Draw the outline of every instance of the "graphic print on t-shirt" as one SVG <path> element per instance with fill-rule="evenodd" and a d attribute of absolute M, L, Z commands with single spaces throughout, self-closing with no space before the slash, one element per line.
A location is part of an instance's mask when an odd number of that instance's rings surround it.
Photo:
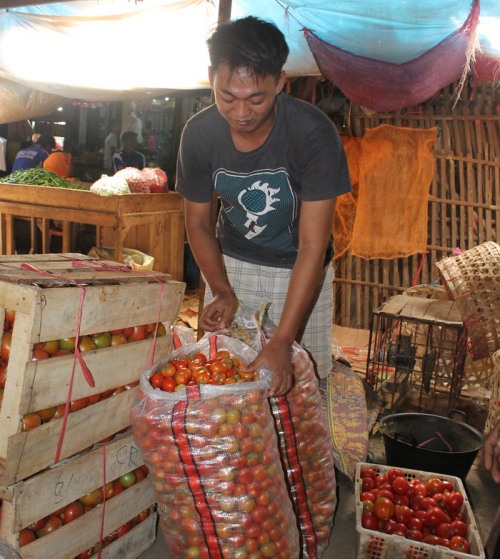
<path fill-rule="evenodd" d="M 262 170 L 249 174 L 238 174 L 219 169 L 215 174 L 215 188 L 220 196 L 222 204 L 222 210 L 234 226 L 249 240 L 257 244 L 283 251 L 290 251 L 294 250 L 291 225 L 296 216 L 297 208 L 297 200 L 289 182 L 285 169 L 276 170 Z"/>

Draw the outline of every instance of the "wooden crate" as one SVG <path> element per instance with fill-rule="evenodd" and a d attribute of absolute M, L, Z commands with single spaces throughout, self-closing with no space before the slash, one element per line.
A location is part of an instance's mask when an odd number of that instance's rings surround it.
<path fill-rule="evenodd" d="M 154 269 L 160 272 L 171 274 L 173 278 L 179 281 L 183 279 L 184 246 L 185 239 L 183 205 L 181 196 L 175 192 L 148 194 L 128 194 L 117 196 L 103 197 L 88 191 L 30 185 L 0 184 L 0 254 L 12 255 L 15 251 L 13 217 L 27 218 L 32 220 L 34 232 L 36 220 L 42 232 L 42 253 L 48 253 L 50 236 L 49 221 L 54 220 L 62 222 L 62 250 L 65 254 L 71 251 L 72 239 L 71 224 L 76 223 L 96 225 L 96 246 L 113 246 L 117 262 L 122 260 L 122 248 L 127 247 L 141 251 L 154 257 L 155 261 Z M 32 240 L 32 246 L 37 245 Z"/>
<path fill-rule="evenodd" d="M 153 488 L 148 477 L 108 500 L 104 506 L 100 505 L 55 531 L 24 546 L 19 548 L 19 532 L 24 528 L 81 497 L 143 464 L 142 456 L 130 434 L 119 439 L 56 465 L 26 480 L 0 490 L 3 501 L 0 528 L 0 537 L 19 551 L 22 559 L 73 559 L 81 552 L 99 542 L 103 524 L 103 538 L 146 509 L 154 507 L 155 499 Z M 155 512 L 132 530 L 103 549 L 102 557 L 126 559 L 134 559 L 151 546 L 156 536 L 157 517 Z"/>
<path fill-rule="evenodd" d="M 154 361 L 171 350 L 172 339 L 170 327 L 177 317 L 186 284 L 170 280 L 168 276 L 154 272 L 136 272 L 107 268 L 108 263 L 97 262 L 80 255 L 42 255 L 30 257 L 0 257 L 0 325 L 4 324 L 4 309 L 12 309 L 16 312 L 3 401 L 0 411 L 0 485 L 7 486 L 26 478 L 63 459 L 73 455 L 129 426 L 129 411 L 135 395 L 136 387 L 67 415 L 66 429 L 62 437 L 62 419 L 52 420 L 26 432 L 21 431 L 23 415 L 114 389 L 137 381 L 149 364 L 153 343 L 151 339 L 84 352 L 84 359 L 93 376 L 95 387 L 89 385 L 73 355 L 60 356 L 37 361 L 32 361 L 33 343 L 76 336 L 79 311 L 81 306 L 80 336 L 159 321 L 166 325 L 168 336 L 158 337 L 154 349 Z M 23 268 L 22 261 L 43 270 L 52 272 L 53 276 Z M 72 285 L 70 281 L 85 285 L 85 295 L 82 303 L 82 288 Z M 72 391 L 69 395 L 73 367 L 74 371 Z M 99 265 L 98 269 L 86 266 Z"/>

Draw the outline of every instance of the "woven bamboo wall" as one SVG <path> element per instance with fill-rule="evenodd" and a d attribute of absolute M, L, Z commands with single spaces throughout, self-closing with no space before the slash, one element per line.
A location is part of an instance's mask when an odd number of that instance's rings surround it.
<path fill-rule="evenodd" d="M 449 255 L 456 246 L 465 250 L 487 241 L 500 242 L 500 114 L 498 110 L 500 103 L 500 90 L 491 84 L 482 84 L 473 90 L 464 88 L 454 108 L 456 84 L 441 91 L 425 104 L 396 113 L 370 115 L 358 106 L 351 106 L 346 121 L 346 127 L 354 137 L 362 137 L 366 129 L 386 124 L 402 127 L 428 128 L 437 127 L 439 131 L 439 142 L 435 149 L 436 170 L 429 192 L 428 254 L 389 260 L 381 259 L 365 260 L 347 253 L 335 261 L 335 324 L 353 328 L 369 328 L 372 311 L 393 295 L 403 292 L 415 284 L 428 284 L 437 280 L 436 262 Z"/>

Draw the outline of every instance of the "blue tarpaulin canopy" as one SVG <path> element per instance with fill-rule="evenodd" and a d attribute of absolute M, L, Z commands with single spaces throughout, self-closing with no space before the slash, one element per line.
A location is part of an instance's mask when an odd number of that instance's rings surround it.
<path fill-rule="evenodd" d="M 218 3 L 210 0 L 82 0 L 4 9 L 0 10 L 0 123 L 45 114 L 63 99 L 106 101 L 155 96 L 171 91 L 206 88 L 208 59 L 205 44 L 206 36 L 217 23 Z M 479 80 L 495 79 L 500 63 L 500 2 L 493 0 L 340 0 L 331 3 L 320 0 L 232 0 L 231 18 L 253 15 L 273 21 L 285 34 L 292 52 L 285 68 L 289 76 L 323 76 L 339 87 L 348 98 L 375 110 L 395 110 L 424 100 L 438 89 L 471 71 Z M 387 101 L 382 107 L 379 102 L 384 96 Z M 380 93 L 385 83 L 386 94 Z"/>

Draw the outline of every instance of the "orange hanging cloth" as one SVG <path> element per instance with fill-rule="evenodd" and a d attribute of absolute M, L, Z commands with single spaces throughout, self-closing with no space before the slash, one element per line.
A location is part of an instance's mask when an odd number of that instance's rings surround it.
<path fill-rule="evenodd" d="M 334 218 L 332 226 L 332 231 L 334 242 L 334 259 L 338 259 L 346 253 L 350 246 L 356 211 L 359 186 L 359 164 L 361 156 L 361 139 L 355 137 L 341 136 L 348 163 L 349 171 L 352 187 L 352 192 L 347 193 L 337 197 L 336 202 Z"/>
<path fill-rule="evenodd" d="M 359 171 L 359 193 L 351 245 L 352 254 L 366 259 L 406 257 L 426 251 L 428 232 L 428 195 L 435 169 L 435 161 L 431 148 L 437 142 L 437 128 L 425 129 L 406 128 L 383 125 L 376 128 L 367 130 L 361 142 L 362 152 Z"/>

